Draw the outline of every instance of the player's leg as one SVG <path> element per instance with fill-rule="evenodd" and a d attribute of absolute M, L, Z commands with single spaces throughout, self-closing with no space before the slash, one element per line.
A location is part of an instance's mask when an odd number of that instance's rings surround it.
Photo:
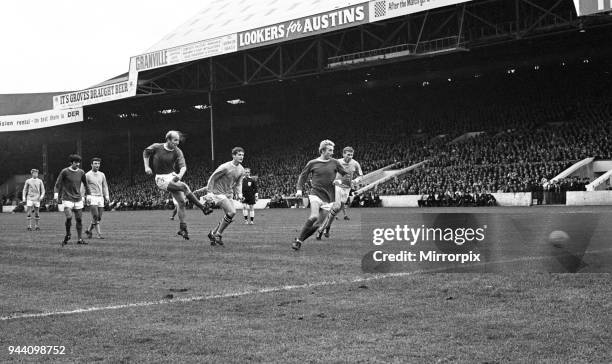
<path fill-rule="evenodd" d="M 236 211 L 233 200 L 227 199 L 229 198 L 224 198 L 217 202 L 217 205 L 221 207 L 224 211 L 224 215 L 218 224 L 216 228 L 212 230 L 209 234 L 209 238 L 211 238 L 211 244 L 213 243 L 213 239 L 215 244 L 223 245 L 222 239 L 222 235 L 226 228 L 231 224 L 236 213 Z"/>
<path fill-rule="evenodd" d="M 340 203 L 335 201 L 332 205 L 328 215 L 326 217 L 324 221 L 319 228 L 317 237 L 320 239 L 321 235 L 325 232 L 326 237 L 329 237 L 329 232 L 331 225 L 335 219 L 336 215 L 339 213 L 340 209 Z"/>
<path fill-rule="evenodd" d="M 34 206 L 34 221 L 35 219 L 34 228 L 36 230 L 40 230 L 39 224 L 40 216 L 39 211 L 40 213 L 40 205 L 38 202 L 38 204 Z"/>
<path fill-rule="evenodd" d="M 26 210 L 27 226 L 27 230 L 32 230 L 32 222 L 31 224 L 32 216 L 31 217 L 32 206 L 29 204 L 32 202 L 28 201 L 27 200 L 26 206 Z"/>
<path fill-rule="evenodd" d="M 252 225 L 254 224 L 254 220 L 255 214 L 254 204 L 251 204 L 247 206 L 249 206 L 249 210 L 250 224 Z"/>
<path fill-rule="evenodd" d="M 104 206 L 97 206 L 96 208 L 98 211 L 97 219 L 95 228 L 99 239 L 103 239 L 103 237 L 101 233 L 101 226 L 100 226 L 104 209 Z"/>
<path fill-rule="evenodd" d="M 63 202 L 64 209 L 64 213 L 66 218 L 65 223 L 65 228 L 66 234 L 62 243 L 63 245 L 67 244 L 71 237 L 71 233 L 70 233 L 72 222 L 72 207 L 75 205 L 66 201 Z"/>
<path fill-rule="evenodd" d="M 77 244 L 88 244 L 83 241 L 82 236 L 82 226 L 83 228 L 82 219 L 82 208 L 77 208 L 80 207 L 75 205 L 74 214 L 75 219 L 76 223 L 77 236 L 78 238 Z"/>
<path fill-rule="evenodd" d="M 185 197 L 204 212 L 205 215 L 210 214 L 212 211 L 212 207 L 201 203 L 198 199 L 193 193 L 190 189 L 188 185 L 181 181 L 176 182 L 172 181 L 167 185 L 167 190 L 171 192 L 180 192 L 184 193 Z M 179 210 L 179 220 L 180 218 L 180 208 Z"/>
<path fill-rule="evenodd" d="M 85 232 L 88 238 L 92 238 L 93 234 L 92 233 L 94 228 L 96 227 L 98 218 L 98 211 L 97 206 L 95 199 L 94 200 L 90 200 L 90 209 L 91 217 L 92 219 L 89 227 Z"/>
<path fill-rule="evenodd" d="M 169 190 L 177 203 L 176 207 L 179 220 L 179 230 L 177 234 L 181 236 L 186 240 L 189 240 L 189 237 L 187 229 L 187 225 L 185 221 L 186 212 L 185 209 L 186 200 L 185 199 L 185 194 L 181 191 L 173 191 Z"/>
<path fill-rule="evenodd" d="M 316 226 L 317 227 L 316 236 L 315 235 L 316 240 L 321 240 L 324 231 L 329 231 L 329 225 L 325 226 L 326 223 L 329 216 L 330 210 L 329 205 L 325 204 L 326 205 L 323 205 L 320 211 L 319 216 L 314 226 Z M 325 237 L 329 237 L 329 233 L 327 233 Z"/>
<path fill-rule="evenodd" d="M 345 215 L 344 219 L 346 220 L 350 220 L 350 218 L 348 215 L 348 210 L 350 209 L 354 199 L 354 191 L 353 193 L 349 192 L 349 195 L 344 205 L 344 215 Z"/>
<path fill-rule="evenodd" d="M 244 221 L 244 224 L 248 224 L 249 212 L 249 205 L 245 202 L 243 202 L 242 209 Z"/>
<path fill-rule="evenodd" d="M 178 212 L 178 203 L 174 197 L 172 197 L 173 203 L 173 209 L 172 213 L 170 217 L 170 220 L 174 221 L 176 216 Z"/>
<path fill-rule="evenodd" d="M 335 219 L 336 215 L 340 210 L 342 205 L 341 202 L 346 199 L 346 189 L 339 186 L 335 186 L 335 201 L 325 220 L 321 225 L 317 232 L 317 240 L 320 240 L 323 234 L 328 238 L 330 235 L 330 231 L 331 225 Z"/>
<path fill-rule="evenodd" d="M 342 201 L 340 207 L 342 211 L 344 216 L 344 220 L 350 220 L 350 218 L 348 215 L 347 211 L 349 207 L 348 203 L 349 199 L 348 195 L 347 198 Z"/>
<path fill-rule="evenodd" d="M 302 243 L 316 231 L 317 231 L 318 225 L 316 225 L 317 220 L 318 221 L 320 213 L 320 208 L 323 204 L 323 201 L 316 196 L 313 195 L 309 196 L 310 204 L 310 214 L 303 226 L 299 236 L 295 240 L 292 245 L 293 250 L 300 250 Z"/>

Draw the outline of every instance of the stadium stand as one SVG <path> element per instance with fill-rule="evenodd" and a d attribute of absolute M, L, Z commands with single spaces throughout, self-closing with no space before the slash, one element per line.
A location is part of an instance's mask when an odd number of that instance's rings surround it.
<path fill-rule="evenodd" d="M 247 151 L 244 164 L 259 176 L 261 198 L 279 198 L 294 194 L 297 176 L 306 162 L 316 156 L 316 146 L 322 138 L 335 140 L 338 152 L 347 144 L 356 149 L 355 156 L 366 173 L 393 164 L 404 167 L 429 159 L 430 163 L 377 187 L 371 197 L 382 195 L 432 195 L 435 202 L 424 200 L 423 205 L 492 204 L 490 192 L 532 192 L 539 199 L 544 190 L 582 190 L 590 181 L 574 178 L 544 184 L 573 163 L 587 157 L 611 159 L 612 76 L 604 64 L 577 63 L 479 75 L 453 80 L 438 80 L 429 84 L 409 87 L 365 88 L 348 92 L 300 97 L 295 90 L 273 122 L 264 124 L 246 123 L 224 127 L 216 132 L 217 163 L 229 160 L 229 150 L 235 145 L 242 145 Z M 157 190 L 152 180 L 142 173 L 142 149 L 153 142 L 160 141 L 169 125 L 186 133 L 186 139 L 181 146 L 187 158 L 188 168 L 186 182 L 195 189 L 204 186 L 211 171 L 208 137 L 202 132 L 200 116 L 195 111 L 186 109 L 167 115 L 158 115 L 130 121 L 129 130 L 139 130 L 131 136 L 132 152 L 127 154 L 128 142 L 124 120 L 107 120 L 104 124 L 92 122 L 87 129 L 71 126 L 64 127 L 65 134 L 82 135 L 84 167 L 88 168 L 87 159 L 101 155 L 111 188 L 111 207 L 119 209 L 153 209 L 171 207 L 169 196 Z M 268 107 L 280 108 L 272 101 L 278 95 L 266 94 L 252 104 L 225 107 L 235 120 L 255 113 L 263 114 Z M 50 145 L 50 154 L 63 155 L 72 141 Z M 27 154 L 32 146 L 9 141 L 4 147 Z M 59 170 L 65 164 L 60 160 L 50 161 L 49 171 Z M 17 167 L 6 160 L 9 170 L 16 171 Z M 112 134 L 107 130 L 122 130 Z"/>

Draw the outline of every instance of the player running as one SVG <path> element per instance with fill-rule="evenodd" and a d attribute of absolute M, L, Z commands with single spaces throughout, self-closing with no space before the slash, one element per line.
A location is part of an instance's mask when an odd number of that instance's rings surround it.
<path fill-rule="evenodd" d="M 95 228 L 99 239 L 104 239 L 101 233 L 100 225 L 104 209 L 105 203 L 109 203 L 109 190 L 105 174 L 99 170 L 101 165 L 101 159 L 97 157 L 91 159 L 91 170 L 85 174 L 86 180 L 90 190 L 91 194 L 87 199 L 87 203 L 90 207 L 90 211 L 92 216 L 92 221 L 89 227 L 85 232 L 88 238 L 92 238 L 93 234 L 93 229 Z"/>
<path fill-rule="evenodd" d="M 311 212 L 303 227 L 299 237 L 293 242 L 292 247 L 295 250 L 299 250 L 303 242 L 317 230 L 325 219 L 329 212 L 334 211 L 334 217 L 339 209 L 340 204 L 335 202 L 335 185 L 340 185 L 340 180 L 336 180 L 337 173 L 344 177 L 347 173 L 338 160 L 332 158 L 335 144 L 329 140 L 323 140 L 320 144 L 319 149 L 320 157 L 309 161 L 301 173 L 298 180 L 296 197 L 301 197 L 303 187 L 307 181 L 309 176 L 312 175 L 311 184 L 311 190 L 308 197 L 310 202 L 310 206 Z"/>
<path fill-rule="evenodd" d="M 222 208 L 225 214 L 216 227 L 209 232 L 208 236 L 212 245 L 223 245 L 222 235 L 225 230 L 232 222 L 235 215 L 236 211 L 232 198 L 238 200 L 242 200 L 242 181 L 245 174 L 245 170 L 241 164 L 244 158 L 244 149 L 240 147 L 236 147 L 232 149 L 232 161 L 221 164 L 213 173 L 209 179 L 207 186 L 195 191 L 196 192 L 206 192 L 205 200 L 214 202 L 214 204 Z"/>
<path fill-rule="evenodd" d="M 71 237 L 70 230 L 72 222 L 73 213 L 76 220 L 76 227 L 78 240 L 76 244 L 88 244 L 82 240 L 82 210 L 84 206 L 84 197 L 81 193 L 81 184 L 85 189 L 85 195 L 89 197 L 90 191 L 86 179 L 84 170 L 80 169 L 81 157 L 75 153 L 69 156 L 70 167 L 65 168 L 59 173 L 54 190 L 54 200 L 58 201 L 62 201 L 66 218 L 65 224 L 66 234 L 62 242 L 62 246 L 66 245 Z"/>
<path fill-rule="evenodd" d="M 339 159 L 338 160 L 348 174 L 342 176 L 339 174 L 335 177 L 341 181 L 340 185 L 335 186 L 335 201 L 340 204 L 340 208 L 344 214 L 344 220 L 351 220 L 346 211 L 350 192 L 354 184 L 355 175 L 364 176 L 360 165 L 357 161 L 353 159 L 354 151 L 352 147 L 348 146 L 343 149 L 343 158 Z M 335 219 L 336 213 L 332 210 L 318 231 L 316 239 L 320 240 L 324 232 L 325 237 L 329 238 L 331 225 Z"/>
<path fill-rule="evenodd" d="M 31 178 L 27 179 L 24 186 L 22 197 L 26 204 L 27 220 L 28 224 L 27 228 L 28 232 L 32 230 L 32 210 L 34 210 L 34 220 L 35 218 L 34 230 L 39 231 L 39 221 L 40 217 L 39 214 L 40 204 L 45 195 L 45 191 L 44 184 L 41 179 L 38 178 L 39 169 L 31 169 Z"/>
<path fill-rule="evenodd" d="M 149 175 L 156 173 L 155 180 L 159 189 L 170 192 L 178 204 L 179 230 L 177 234 L 181 236 L 186 240 L 190 240 L 185 219 L 185 197 L 199 208 L 200 208 L 206 216 L 212 212 L 212 208 L 208 205 L 200 203 L 191 190 L 188 185 L 181 181 L 187 169 L 185 159 L 183 153 L 178 147 L 180 140 L 180 132 L 172 130 L 166 133 L 166 139 L 165 143 L 155 143 L 146 148 L 143 152 L 143 157 L 145 173 Z M 179 169 L 178 174 L 175 170 L 175 164 Z"/>
<path fill-rule="evenodd" d="M 243 204 L 243 210 L 244 224 L 254 225 L 254 206 L 257 201 L 259 197 L 258 192 L 257 183 L 256 179 L 252 178 L 250 175 L 250 168 L 245 168 L 245 174 L 244 178 L 242 182 Z"/>

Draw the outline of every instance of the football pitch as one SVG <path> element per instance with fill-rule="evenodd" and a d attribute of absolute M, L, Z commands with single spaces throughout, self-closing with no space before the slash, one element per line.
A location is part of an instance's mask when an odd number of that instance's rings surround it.
<path fill-rule="evenodd" d="M 607 273 L 562 274 L 522 271 L 501 274 L 412 272 L 371 274 L 362 272 L 361 217 L 394 209 L 350 209 L 351 221 L 335 221 L 330 239 L 305 241 L 301 251 L 292 251 L 290 245 L 308 214 L 304 209 L 270 209 L 256 211 L 255 225 L 243 225 L 241 210 L 224 235 L 224 247 L 211 247 L 205 235 L 222 216 L 219 210 L 206 217 L 196 210 L 188 210 L 189 242 L 177 237 L 178 222 L 168 220 L 171 211 L 105 212 L 102 227 L 106 240 L 88 239 L 89 245 L 77 245 L 73 222 L 72 243 L 61 248 L 65 221 L 63 213 L 41 213 L 41 231 L 26 231 L 25 214 L 0 214 L 0 361 L 117 362 L 415 362 L 474 362 L 485 363 L 512 362 L 610 362 L 612 358 L 612 276 Z M 541 219 L 569 211 L 567 207 L 412 209 L 415 213 L 476 212 L 498 216 L 528 216 L 536 229 Z M 63 354 L 30 354 L 9 352 L 9 347 L 56 346 L 65 348 Z M 570 211 L 601 213 L 609 208 L 574 208 Z M 612 236 L 612 224 L 599 222 L 604 234 Z M 84 225 L 91 219 L 85 212 Z"/>

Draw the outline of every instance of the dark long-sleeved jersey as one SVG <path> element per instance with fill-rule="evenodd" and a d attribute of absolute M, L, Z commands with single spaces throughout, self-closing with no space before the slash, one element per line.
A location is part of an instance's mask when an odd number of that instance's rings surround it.
<path fill-rule="evenodd" d="M 76 202 L 80 201 L 82 199 L 81 190 L 81 184 L 85 186 L 86 195 L 90 195 L 90 191 L 86 180 L 85 173 L 82 169 L 74 169 L 67 167 L 60 172 L 55 185 L 54 192 L 59 194 L 61 200 Z"/>
<path fill-rule="evenodd" d="M 346 170 L 342 166 L 339 161 L 333 158 L 325 160 L 319 158 L 309 161 L 301 173 L 298 180 L 297 187 L 298 190 L 302 190 L 304 185 L 307 181 L 309 176 L 312 174 L 310 195 L 311 194 L 318 196 L 322 201 L 327 203 L 335 201 L 335 188 L 333 183 L 338 173 L 343 176 L 347 174 Z"/>

